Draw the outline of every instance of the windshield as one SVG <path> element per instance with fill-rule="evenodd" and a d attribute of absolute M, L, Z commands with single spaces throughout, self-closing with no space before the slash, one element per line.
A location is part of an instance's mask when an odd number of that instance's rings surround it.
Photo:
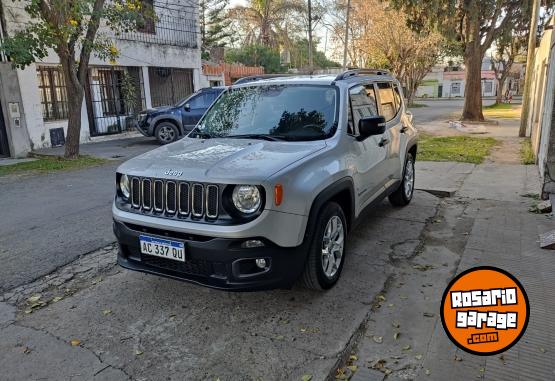
<path fill-rule="evenodd" d="M 330 86 L 304 85 L 269 85 L 265 86 L 245 87 L 232 89 L 224 93 L 208 111 L 202 119 L 193 134 L 206 138 L 215 137 L 237 137 L 254 138 L 263 137 L 273 140 L 309 140 L 322 139 L 330 136 L 335 130 L 337 115 L 337 88 Z"/>

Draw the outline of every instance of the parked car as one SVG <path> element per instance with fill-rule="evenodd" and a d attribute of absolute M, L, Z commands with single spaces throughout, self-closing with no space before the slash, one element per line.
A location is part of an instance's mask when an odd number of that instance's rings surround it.
<path fill-rule="evenodd" d="M 309 288 L 322 290 L 331 288 L 338 280 L 345 262 L 348 234 L 364 211 L 387 197 L 394 206 L 406 206 L 413 197 L 417 148 L 417 133 L 411 122 L 413 117 L 406 110 L 399 82 L 386 72 L 375 70 L 350 70 L 338 76 L 304 76 L 255 80 L 230 87 L 212 105 L 194 130 L 185 138 L 127 161 L 117 169 L 116 180 L 117 189 L 113 207 L 114 231 L 119 243 L 118 263 L 125 268 L 192 282 L 221 289 L 244 290 L 290 287 L 298 278 Z"/>
<path fill-rule="evenodd" d="M 154 136 L 162 144 L 166 144 L 171 143 L 190 132 L 201 118 L 209 107 L 226 87 L 211 87 L 209 88 L 203 88 L 177 104 L 173 106 L 164 106 L 146 110 L 139 113 L 138 120 L 138 129 L 144 136 Z"/>

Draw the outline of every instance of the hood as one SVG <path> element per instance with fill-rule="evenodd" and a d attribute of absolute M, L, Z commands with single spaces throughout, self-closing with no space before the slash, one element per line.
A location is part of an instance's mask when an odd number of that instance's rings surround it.
<path fill-rule="evenodd" d="M 153 150 L 130 160 L 121 165 L 117 171 L 139 176 L 180 179 L 189 181 L 231 183 L 239 181 L 248 182 L 259 182 L 269 177 L 289 165 L 309 155 L 322 149 L 326 146 L 325 141 L 289 142 L 276 142 L 251 139 L 237 139 L 215 138 L 203 140 L 194 138 L 185 138 L 173 143 Z"/>
<path fill-rule="evenodd" d="M 150 114 L 154 113 L 163 112 L 164 112 L 172 110 L 176 107 L 174 106 L 160 106 L 158 107 L 150 108 L 142 112 Z"/>

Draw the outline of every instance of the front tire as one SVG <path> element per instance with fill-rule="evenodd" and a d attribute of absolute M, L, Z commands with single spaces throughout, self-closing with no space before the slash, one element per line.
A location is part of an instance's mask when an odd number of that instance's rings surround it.
<path fill-rule="evenodd" d="M 325 204 L 319 214 L 316 227 L 311 242 L 307 259 L 301 281 L 305 287 L 316 290 L 325 290 L 329 289 L 335 285 L 339 278 L 343 267 L 345 255 L 345 246 L 347 234 L 347 227 L 345 215 L 341 207 L 336 202 L 330 202 Z"/>
<path fill-rule="evenodd" d="M 403 178 L 401 183 L 398 189 L 389 196 L 390 203 L 394 206 L 405 206 L 409 204 L 412 199 L 414 191 L 415 169 L 414 164 L 415 160 L 412 153 L 406 153 L 406 159 L 405 164 L 403 172 Z"/>
<path fill-rule="evenodd" d="M 176 125 L 170 122 L 160 122 L 156 127 L 155 132 L 155 136 L 159 143 L 163 145 L 171 143 L 177 140 L 179 136 L 179 131 Z"/>

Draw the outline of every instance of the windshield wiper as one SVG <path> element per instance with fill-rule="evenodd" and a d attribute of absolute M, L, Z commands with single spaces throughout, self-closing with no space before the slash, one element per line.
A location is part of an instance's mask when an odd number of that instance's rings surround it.
<path fill-rule="evenodd" d="M 191 137 L 193 136 L 198 137 L 202 139 L 209 139 L 213 137 L 209 134 L 201 132 L 200 131 L 198 127 L 196 127 L 191 131 L 190 135 Z"/>
<path fill-rule="evenodd" d="M 286 139 L 286 137 L 281 135 L 258 134 L 257 134 L 242 134 L 238 135 L 234 135 L 224 136 L 227 138 L 249 139 L 260 139 L 270 141 L 281 141 Z"/>

